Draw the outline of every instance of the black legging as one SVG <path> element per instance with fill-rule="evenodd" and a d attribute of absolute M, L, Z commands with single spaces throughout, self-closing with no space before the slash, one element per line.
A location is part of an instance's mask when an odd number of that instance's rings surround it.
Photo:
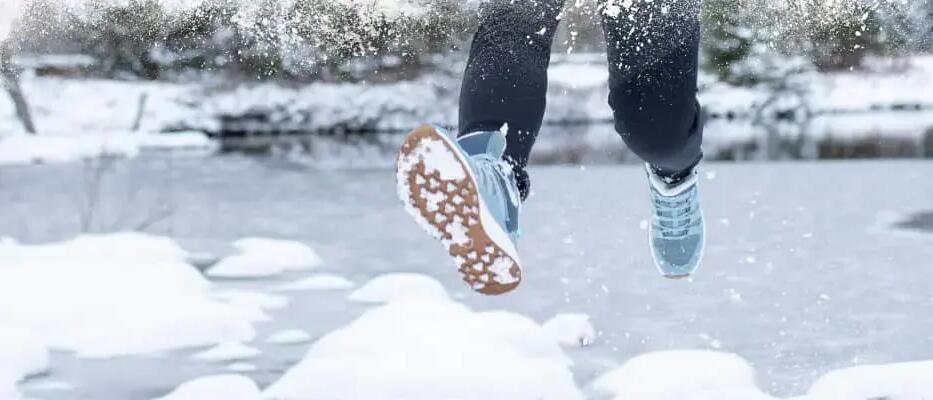
<path fill-rule="evenodd" d="M 616 7 L 601 8 L 610 68 L 610 88 L 609 103 L 614 113 L 615 127 L 631 150 L 665 176 L 675 176 L 688 170 L 700 160 L 702 135 L 701 113 L 697 99 L 697 66 L 700 31 L 698 17 L 700 0 L 634 0 L 628 9 L 622 8 L 620 0 L 615 0 Z M 531 149 L 541 126 L 546 104 L 547 74 L 552 42 L 564 0 L 488 0 L 481 8 L 481 23 L 474 37 L 460 95 L 460 134 L 499 129 L 508 122 L 506 158 L 514 164 L 523 198 L 528 195 L 529 183 L 525 169 Z"/>

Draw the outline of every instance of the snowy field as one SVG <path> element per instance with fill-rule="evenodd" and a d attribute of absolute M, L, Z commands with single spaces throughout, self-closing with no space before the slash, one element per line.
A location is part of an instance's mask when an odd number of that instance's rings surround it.
<path fill-rule="evenodd" d="M 428 239 L 400 208 L 388 169 L 333 171 L 308 168 L 278 159 L 143 154 L 102 171 L 76 164 L 0 167 L 0 242 L 0 398 L 19 395 L 41 399 L 305 399 L 439 398 L 577 399 L 761 399 L 801 397 L 812 400 L 925 399 L 933 396 L 933 344 L 932 231 L 894 229 L 899 220 L 933 209 L 933 161 L 706 164 L 701 188 L 711 241 L 701 273 L 689 283 L 662 280 L 651 264 L 644 236 L 647 192 L 642 170 L 633 166 L 532 168 L 534 193 L 524 209 L 522 249 L 526 278 L 517 293 L 498 298 L 479 297 L 464 287 L 440 247 Z M 155 198 L 172 211 L 143 234 L 76 236 L 86 218 L 98 229 L 124 229 L 150 213 Z"/>

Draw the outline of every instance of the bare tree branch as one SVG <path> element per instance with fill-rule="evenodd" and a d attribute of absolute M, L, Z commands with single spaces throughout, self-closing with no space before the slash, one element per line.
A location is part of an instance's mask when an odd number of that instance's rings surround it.
<path fill-rule="evenodd" d="M 29 108 L 28 104 L 19 85 L 19 73 L 12 61 L 12 49 L 8 42 L 0 43 L 0 79 L 5 89 L 12 99 L 17 115 L 27 132 L 35 135 L 36 131 Z"/>

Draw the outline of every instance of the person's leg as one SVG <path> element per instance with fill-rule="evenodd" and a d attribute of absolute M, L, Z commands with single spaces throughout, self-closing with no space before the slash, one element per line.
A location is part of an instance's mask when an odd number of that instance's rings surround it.
<path fill-rule="evenodd" d="M 701 0 L 673 0 L 635 1 L 624 11 L 607 0 L 604 27 L 606 34 L 610 67 L 610 104 L 614 112 L 616 127 L 630 149 L 647 162 L 650 199 L 649 247 L 655 264 L 662 275 L 671 278 L 682 278 L 692 275 L 700 265 L 705 245 L 705 225 L 699 202 L 695 165 L 701 160 L 702 116 L 696 97 L 697 87 L 698 49 L 700 34 L 698 15 Z M 613 11 L 622 11 L 615 16 Z"/>
<path fill-rule="evenodd" d="M 697 86 L 698 52 L 700 31 L 698 15 L 700 6 L 699 0 L 656 0 L 652 1 L 635 1 L 631 7 L 624 9 L 605 3 L 604 24 L 610 68 L 610 92 L 609 101 L 614 113 L 616 128 L 630 149 L 664 177 L 678 179 L 687 174 L 701 160 L 702 114 L 696 98 Z"/>
<path fill-rule="evenodd" d="M 460 97 L 459 136 L 482 131 L 495 131 L 508 124 L 507 144 L 505 158 L 513 165 L 519 189 L 523 198 L 527 197 L 529 189 L 528 176 L 524 169 L 537 134 L 541 126 L 546 104 L 547 74 L 552 41 L 559 21 L 558 17 L 563 5 L 563 0 L 490 0 L 482 5 L 480 26 L 474 37 L 463 81 Z"/>

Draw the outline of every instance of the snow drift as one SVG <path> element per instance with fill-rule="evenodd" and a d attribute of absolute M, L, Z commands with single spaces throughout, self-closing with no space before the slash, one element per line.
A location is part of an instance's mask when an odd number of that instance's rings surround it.
<path fill-rule="evenodd" d="M 275 399 L 342 399 L 347 400 L 385 398 L 414 400 L 453 399 L 571 400 L 584 398 L 576 386 L 569 368 L 570 363 L 556 342 L 535 322 L 523 316 L 508 312 L 475 312 L 442 296 L 417 296 L 401 298 L 367 312 L 354 322 L 323 337 L 312 345 L 304 359 L 270 387 L 263 395 Z"/>
<path fill-rule="evenodd" d="M 0 325 L 4 330 L 19 329 L 29 332 L 32 338 L 54 349 L 73 351 L 84 357 L 102 357 L 137 354 L 232 341 L 249 341 L 256 335 L 251 323 L 257 316 L 255 311 L 212 297 L 212 285 L 185 261 L 187 253 L 170 239 L 135 233 L 122 233 L 109 235 L 86 235 L 64 242 L 41 245 L 21 245 L 10 241 L 0 242 Z"/>

